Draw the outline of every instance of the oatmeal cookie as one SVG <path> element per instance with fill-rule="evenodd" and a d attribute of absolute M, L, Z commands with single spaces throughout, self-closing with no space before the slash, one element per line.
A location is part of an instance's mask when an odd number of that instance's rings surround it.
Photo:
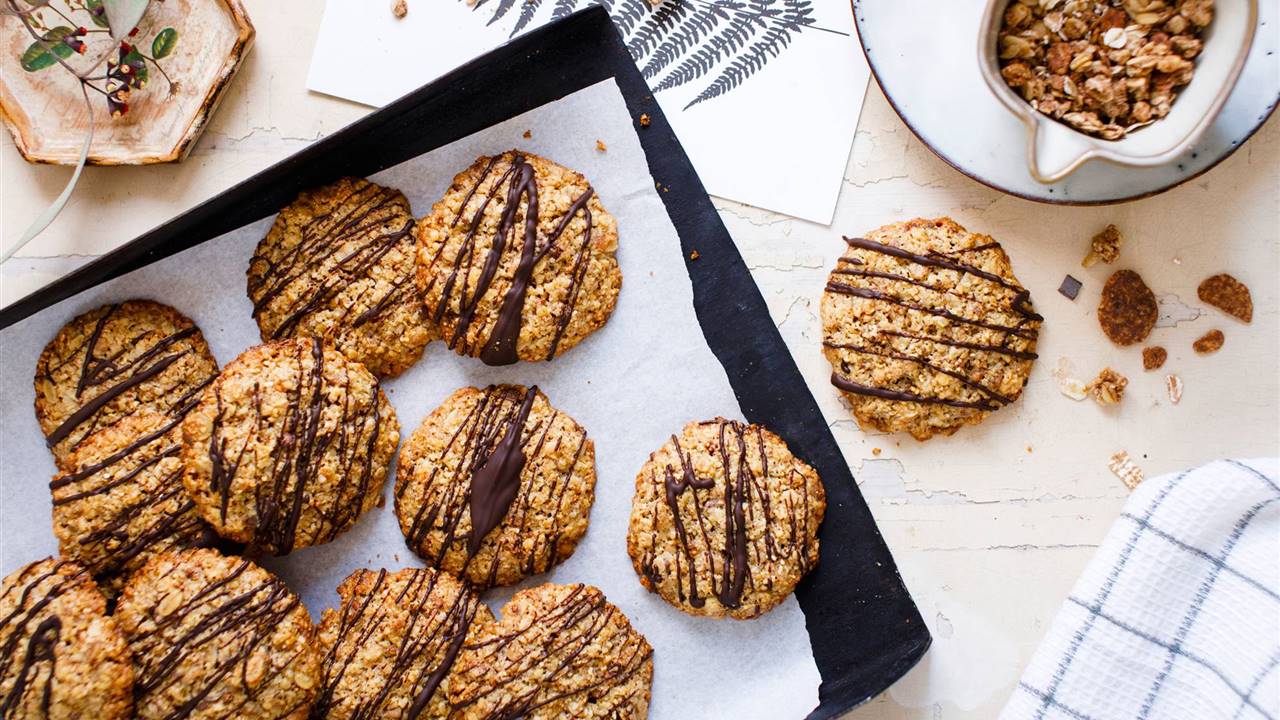
<path fill-rule="evenodd" d="M 833 366 L 832 384 L 844 393 L 861 427 L 889 432 L 906 431 L 921 441 L 940 433 L 949 435 L 964 425 L 977 424 L 994 411 L 1015 401 L 1022 392 L 1033 362 L 1042 317 L 1034 311 L 1029 294 L 1013 274 L 1010 261 L 1000 244 L 990 237 L 969 232 L 947 217 L 933 220 L 919 219 L 884 226 L 861 238 L 846 238 L 848 247 L 828 279 L 821 305 L 824 353 Z"/>
<path fill-rule="evenodd" d="M 345 178 L 329 185 L 301 193 L 295 201 L 281 210 L 268 234 L 258 245 L 247 272 L 248 292 L 264 343 L 296 336 L 324 337 L 349 358 L 365 364 L 377 377 L 391 377 L 404 371 L 418 359 L 434 333 L 426 319 L 414 279 L 415 258 L 414 221 L 407 199 L 398 191 L 357 178 Z"/>
<path fill-rule="evenodd" d="M 380 501 L 384 482 L 400 436 L 395 413 L 375 378 L 364 366 L 345 357 L 326 341 L 309 338 L 296 338 L 251 348 L 230 362 L 182 423 L 184 484 L 204 519 L 224 538 L 248 544 L 250 551 L 278 554 L 331 541 Z"/>
<path fill-rule="evenodd" d="M 579 720 L 643 720 L 647 715 L 653 672 L 653 650 L 645 639 L 596 587 L 581 584 L 567 585 L 545 584 L 516 593 L 501 610 L 501 621 L 484 625 L 466 641 L 453 670 L 448 696 L 458 720 L 520 717 L 529 720 L 572 718 Z"/>
<path fill-rule="evenodd" d="M 35 413 L 59 466 L 65 468 L 65 457 L 96 431 L 132 414 L 159 413 L 179 418 L 194 405 L 199 395 L 218 373 L 217 365 L 197 325 L 169 306 L 145 300 L 136 300 L 107 305 L 81 315 L 63 327 L 41 353 L 35 373 Z"/>
<path fill-rule="evenodd" d="M 83 565 L 95 576 L 104 591 L 113 596 L 119 591 L 127 577 L 156 553 L 172 549 L 205 546 L 217 537 L 199 516 L 182 483 L 180 420 L 158 414 L 130 415 L 88 437 L 67 459 L 68 469 L 51 480 L 53 527 L 62 556 Z"/>
<path fill-rule="evenodd" d="M 128 645 L 115 620 L 107 615 L 107 602 L 86 570 L 72 563 L 50 558 L 30 564 L 8 575 L 0 585 L 0 717 L 30 720 L 126 720 L 132 717 L 134 677 Z"/>
<path fill-rule="evenodd" d="M 447 193 L 418 225 L 418 280 L 430 317 L 451 349 L 495 365 L 511 364 L 519 360 L 552 360 L 604 325 L 615 307 L 622 279 L 615 255 L 618 237 L 615 220 L 605 210 L 585 177 L 538 156 L 509 151 L 498 156 L 481 158 L 455 178 Z"/>
<path fill-rule="evenodd" d="M 132 649 L 136 676 L 135 699 L 137 720 L 236 718 L 242 720 L 305 720 L 318 693 L 321 679 L 320 663 L 312 625 L 305 607 L 283 582 L 245 558 L 223 556 L 214 550 L 195 549 L 161 554 L 153 558 L 128 580 L 118 604 L 115 616 Z"/>
<path fill-rule="evenodd" d="M 653 454 L 637 476 L 627 539 L 628 553 L 643 586 L 687 614 L 744 619 L 756 618 L 779 604 L 819 559 L 818 529 L 825 512 L 825 491 L 815 470 L 792 455 L 783 439 L 759 426 L 718 418 L 712 421 L 691 423 Z"/>
<path fill-rule="evenodd" d="M 447 698 L 451 668 L 466 638 L 474 639 L 480 625 L 495 622 L 492 613 L 466 585 L 449 574 L 429 569 L 408 568 L 396 572 L 356 570 L 338 586 L 341 608 L 325 610 L 318 631 L 324 678 L 312 716 L 335 720 L 415 719 L 446 718 L 449 713 Z"/>
<path fill-rule="evenodd" d="M 553 407 L 536 387 L 504 385 L 459 389 L 429 415 L 408 440 L 399 460 L 395 490 L 395 510 L 409 546 L 431 565 L 466 578 L 479 588 L 513 584 L 531 575 L 542 573 L 570 556 L 587 529 L 595 482 L 594 443 L 577 421 Z"/>

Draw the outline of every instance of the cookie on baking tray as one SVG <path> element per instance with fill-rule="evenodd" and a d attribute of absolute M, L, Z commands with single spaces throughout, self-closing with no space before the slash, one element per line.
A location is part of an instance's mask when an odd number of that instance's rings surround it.
<path fill-rule="evenodd" d="M 380 501 L 383 485 L 399 440 L 398 419 L 375 378 L 364 366 L 345 357 L 329 343 L 312 338 L 296 338 L 250 348 L 230 362 L 182 423 L 184 484 L 204 520 L 225 538 L 248 544 L 250 551 L 282 555 L 296 549 L 331 541 Z"/>
<path fill-rule="evenodd" d="M 434 333 L 425 318 L 414 279 L 416 254 L 411 207 L 402 193 L 358 178 L 345 178 L 326 186 L 304 192 L 292 203 L 281 210 L 268 234 L 258 245 L 247 272 L 248 295 L 264 342 L 299 336 L 327 337 L 347 357 L 365 364 L 376 376 L 391 377 L 404 371 L 417 360 Z"/>
<path fill-rule="evenodd" d="M 49 558 L 26 565 L 7 576 L 0 585 L 0 717 L 36 720 L 74 720 L 81 717 L 96 720 L 125 720 L 132 717 L 134 677 L 128 645 L 115 620 L 107 615 L 107 602 L 86 570 L 73 563 Z"/>
<path fill-rule="evenodd" d="M 117 593 L 129 575 L 156 553 L 172 549 L 205 546 L 217 538 L 199 516 L 182 483 L 181 439 L 180 420 L 161 414 L 135 414 L 93 434 L 66 458 L 67 469 L 51 481 L 53 527 L 62 556 L 86 567 L 110 596 Z"/>
<path fill-rule="evenodd" d="M 516 593 L 502 609 L 500 621 L 483 625 L 465 643 L 454 666 L 448 696 L 458 720 L 522 717 L 528 720 L 563 718 L 614 720 L 641 720 L 647 716 L 653 673 L 653 651 L 647 641 L 596 587 L 581 584 L 563 585 L 545 584 Z"/>
<path fill-rule="evenodd" d="M 848 247 L 828 279 L 821 305 L 824 353 L 833 367 L 832 384 L 845 394 L 861 427 L 889 432 L 906 431 L 921 441 L 981 421 L 994 411 L 1017 400 L 1026 382 L 1033 360 L 1042 317 L 1034 311 L 1028 291 L 1015 278 L 1008 256 L 994 238 L 969 232 L 947 217 L 933 220 L 919 219 L 884 226 L 861 238 L 846 238 Z"/>
<path fill-rule="evenodd" d="M 627 539 L 628 553 L 643 586 L 687 614 L 748 620 L 767 612 L 785 599 L 804 575 L 817 564 L 819 553 L 818 529 L 825 512 L 825 491 L 815 470 L 792 454 L 783 440 L 760 426 L 719 418 L 710 421 L 690 423 L 652 454 L 637 476 Z"/>
<path fill-rule="evenodd" d="M 279 579 L 245 558 L 225 556 L 205 548 L 158 554 L 130 578 L 120 597 L 115 616 L 130 645 L 134 660 L 136 717 L 140 720 L 171 718 L 239 718 L 245 720 L 306 720 L 321 683 L 320 660 L 309 615 L 297 596 Z"/>
<path fill-rule="evenodd" d="M 412 568 L 395 571 L 356 570 L 339 585 L 340 608 L 325 610 L 317 630 L 324 679 L 312 716 L 335 720 L 356 720 L 362 718 L 446 718 L 449 712 L 447 697 L 451 668 L 465 639 L 474 638 L 481 624 L 494 622 L 493 614 L 464 583 L 451 575 L 427 568 Z"/>
<path fill-rule="evenodd" d="M 417 225 L 418 279 L 429 317 L 451 349 L 497 366 L 519 361 L 550 360 L 581 342 L 587 335 L 603 326 L 614 309 L 622 280 L 615 254 L 618 236 L 615 219 L 607 213 L 584 176 L 535 155 L 510 151 L 491 157 L 482 157 L 456 177 L 444 196 Z"/>
<path fill-rule="evenodd" d="M 479 588 L 513 584 L 529 576 L 542 573 L 570 556 L 587 529 L 595 484 L 594 444 L 576 421 L 554 407 L 537 387 L 504 385 L 481 388 L 466 387 L 455 392 L 426 418 L 406 443 L 398 464 L 395 491 L 395 511 L 410 548 L 432 565 L 465 578 Z"/>
<path fill-rule="evenodd" d="M 64 326 L 40 354 L 35 373 L 35 412 L 41 428 L 60 467 L 65 467 L 65 457 L 95 432 L 133 414 L 160 413 L 180 418 L 217 374 L 217 365 L 197 325 L 170 306 L 146 300 L 134 300 L 103 306 L 80 315 Z"/>

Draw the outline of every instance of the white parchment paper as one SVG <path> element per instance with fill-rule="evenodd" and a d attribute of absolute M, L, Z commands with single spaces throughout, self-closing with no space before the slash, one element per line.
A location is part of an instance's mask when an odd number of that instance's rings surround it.
<path fill-rule="evenodd" d="M 585 174 L 618 222 L 623 287 L 616 311 L 606 327 L 555 361 L 491 368 L 433 342 L 415 367 L 384 385 L 407 438 L 433 408 L 459 386 L 506 382 L 540 385 L 554 405 L 578 419 L 595 441 L 598 479 L 590 529 L 572 557 L 556 569 L 523 584 L 585 582 L 599 586 L 656 648 L 651 718 L 801 718 L 817 705 L 818 676 L 800 609 L 793 597 L 762 618 L 746 622 L 688 617 L 642 589 L 627 555 L 625 538 L 635 475 L 650 454 L 689 420 L 741 416 L 722 368 L 705 343 L 692 308 L 692 293 L 676 233 L 659 198 L 621 94 L 611 79 L 387 170 L 370 179 L 405 191 L 417 216 L 425 215 L 456 173 L 480 156 L 515 148 L 542 155 Z M 76 315 L 104 303 L 142 296 L 171 304 L 197 321 L 221 366 L 260 340 L 245 289 L 245 271 L 255 246 L 273 221 L 267 218 L 68 299 L 0 332 L 0 571 L 6 574 L 26 563 L 56 553 L 48 481 L 56 470 L 34 417 L 32 377 L 39 353 L 62 325 Z M 336 585 L 352 570 L 363 567 L 397 568 L 422 564 L 406 546 L 393 512 L 389 479 L 386 507 L 373 510 L 333 543 L 262 561 L 300 594 L 314 617 L 337 602 Z M 486 600 L 496 612 L 514 589 L 486 592 Z"/>

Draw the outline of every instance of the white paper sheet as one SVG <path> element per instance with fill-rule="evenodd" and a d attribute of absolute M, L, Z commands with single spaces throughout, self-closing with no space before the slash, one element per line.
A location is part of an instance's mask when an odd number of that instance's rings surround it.
<path fill-rule="evenodd" d="M 645 0 L 604 0 L 652 87 L 686 77 L 685 84 L 655 94 L 710 194 L 825 224 L 831 222 L 870 73 L 856 40 L 849 0 L 666 0 L 656 9 Z M 591 0 L 482 0 L 472 5 L 462 0 L 408 0 L 408 16 L 396 20 L 388 4 L 362 0 L 327 0 L 307 82 L 310 89 L 378 107 L 507 41 L 514 33 L 542 25 L 564 12 L 588 6 Z M 732 84 L 731 78 L 748 74 L 730 90 L 686 108 L 691 101 Z M 525 9 L 533 9 L 527 24 L 520 24 Z M 490 24 L 499 8 L 511 7 Z"/>
<path fill-rule="evenodd" d="M 555 361 L 493 368 L 432 343 L 419 363 L 385 386 L 406 436 L 456 387 L 496 382 L 537 383 L 555 405 L 581 422 L 596 443 L 598 481 L 590 528 L 574 555 L 554 571 L 526 582 L 588 582 L 601 588 L 656 648 L 651 718 L 801 718 L 817 705 L 818 678 L 802 614 L 793 597 L 757 621 L 740 622 L 690 618 L 642 589 L 625 551 L 625 536 L 635 475 L 650 453 L 689 420 L 741 415 L 723 370 L 707 346 L 692 310 L 692 294 L 677 236 L 661 202 L 616 84 L 609 80 L 380 173 L 371 179 L 403 190 L 420 217 L 444 191 L 453 175 L 478 157 L 515 147 L 545 156 L 585 173 L 620 226 L 619 259 L 625 280 L 616 311 L 606 327 Z M 171 304 L 197 321 L 221 365 L 260 340 L 245 290 L 244 272 L 254 247 L 273 221 L 267 218 L 66 300 L 0 332 L 0 572 L 7 574 L 23 564 L 58 552 L 50 523 L 51 502 L 47 482 L 55 470 L 34 417 L 32 375 L 40 350 L 69 318 L 104 303 L 144 296 Z M 263 561 L 301 595 L 314 618 L 337 601 L 336 585 L 359 566 L 397 568 L 422 564 L 406 546 L 393 512 L 389 482 L 386 507 L 372 511 L 333 543 Z M 513 589 L 487 592 L 486 600 L 496 611 Z M 596 139 L 606 142 L 608 152 L 596 150 Z"/>

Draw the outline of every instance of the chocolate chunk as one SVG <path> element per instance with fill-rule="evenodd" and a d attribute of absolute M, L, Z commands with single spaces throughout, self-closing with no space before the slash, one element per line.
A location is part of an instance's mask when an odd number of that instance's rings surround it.
<path fill-rule="evenodd" d="M 1196 352 L 1202 354 L 1210 354 L 1216 352 L 1223 346 L 1225 338 L 1221 330 L 1214 329 L 1204 335 L 1193 343 L 1193 347 Z"/>
<path fill-rule="evenodd" d="M 1157 369 L 1163 366 L 1167 359 L 1167 350 L 1161 346 L 1154 346 L 1143 349 L 1142 353 L 1144 370 L 1150 370 Z"/>
<path fill-rule="evenodd" d="M 1059 293 L 1071 300 L 1075 300 L 1082 285 L 1081 281 L 1068 274 L 1064 278 L 1058 290 Z"/>
<path fill-rule="evenodd" d="M 1154 327 L 1158 314 L 1157 302 L 1154 294 L 1144 282 L 1139 274 L 1131 270 L 1119 270 L 1106 281 L 1097 313 L 1101 327 L 1110 340 L 1118 345 L 1127 346 L 1143 341 Z"/>
<path fill-rule="evenodd" d="M 1246 286 L 1230 275 L 1225 273 L 1212 276 L 1204 280 L 1198 287 L 1198 295 L 1200 300 L 1221 310 L 1247 323 L 1251 322 L 1253 306 L 1250 292 Z"/>

